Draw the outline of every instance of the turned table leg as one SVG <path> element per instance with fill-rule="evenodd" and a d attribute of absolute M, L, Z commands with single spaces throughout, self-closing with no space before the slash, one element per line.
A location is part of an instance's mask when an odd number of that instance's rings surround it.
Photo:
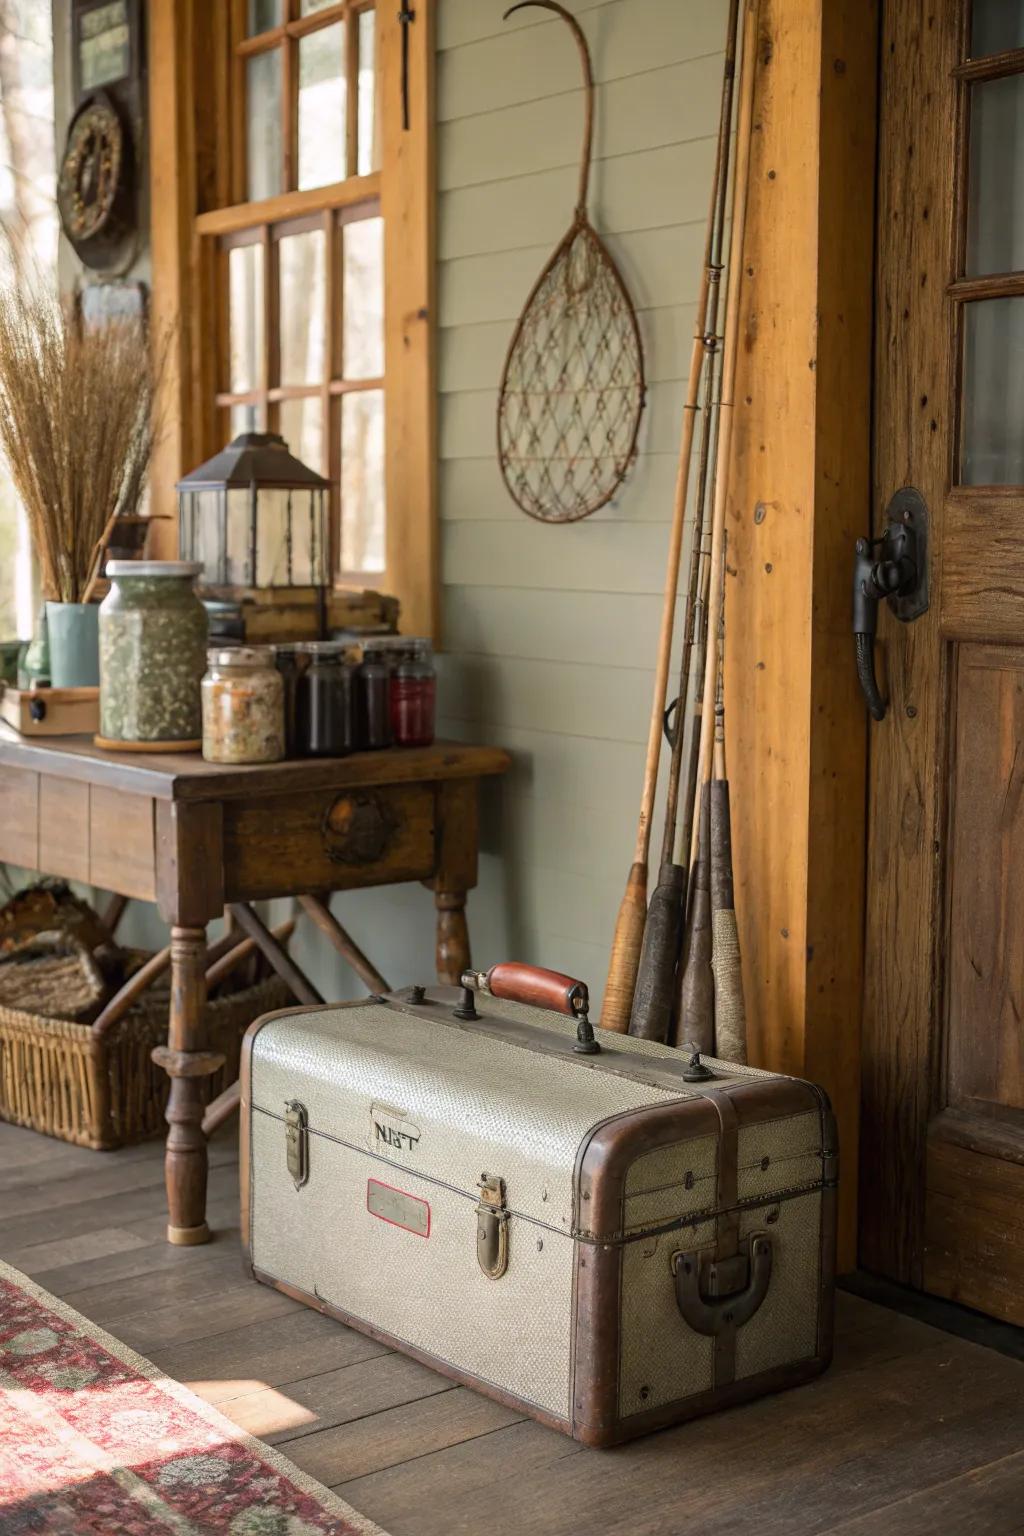
<path fill-rule="evenodd" d="M 194 1245 L 208 1242 L 210 1235 L 206 1221 L 207 1147 L 203 1129 L 202 1079 L 223 1066 L 225 1056 L 204 1050 L 206 985 L 206 929 L 174 926 L 171 935 L 171 1001 L 168 1046 L 155 1048 L 152 1059 L 172 1078 L 166 1116 L 169 1126 L 165 1152 L 165 1175 L 169 1214 L 167 1238 L 174 1245 Z"/>
<path fill-rule="evenodd" d="M 437 914 L 436 943 L 436 966 L 439 983 L 459 986 L 462 975 L 471 962 L 467 922 L 465 914 L 466 892 L 454 892 L 437 890 L 434 895 Z"/>

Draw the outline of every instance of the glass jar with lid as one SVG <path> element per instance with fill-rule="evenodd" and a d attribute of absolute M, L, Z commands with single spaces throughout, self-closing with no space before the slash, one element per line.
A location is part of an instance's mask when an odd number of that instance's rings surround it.
<path fill-rule="evenodd" d="M 301 648 L 309 663 L 298 677 L 296 685 L 296 745 L 300 755 L 334 757 L 348 755 L 354 749 L 354 669 L 346 660 L 346 645 L 337 641 L 306 642 Z"/>
<path fill-rule="evenodd" d="M 390 698 L 392 730 L 395 746 L 418 747 L 429 746 L 434 740 L 435 726 L 436 678 L 430 642 L 423 639 L 410 639 L 405 642 L 390 681 Z"/>
<path fill-rule="evenodd" d="M 393 742 L 390 696 L 391 679 L 398 659 L 395 636 L 365 637 L 362 648 L 362 659 L 355 673 L 356 697 L 356 738 L 358 750 L 371 750 L 389 748 Z"/>
<path fill-rule="evenodd" d="M 203 755 L 206 761 L 235 764 L 276 762 L 285 756 L 284 687 L 282 677 L 275 667 L 271 646 L 213 648 L 208 655 L 208 669 L 202 683 Z"/>
<path fill-rule="evenodd" d="M 198 749 L 201 732 L 200 682 L 204 671 L 208 618 L 194 586 L 202 567 L 189 561 L 111 560 L 105 568 L 112 584 L 99 612 L 100 660 L 100 739 L 112 745 L 132 743 Z"/>

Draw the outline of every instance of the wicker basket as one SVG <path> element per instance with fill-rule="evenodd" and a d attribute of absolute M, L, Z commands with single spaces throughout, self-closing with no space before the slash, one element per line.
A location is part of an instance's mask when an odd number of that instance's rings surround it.
<path fill-rule="evenodd" d="M 109 1150 L 164 1132 L 169 1079 L 149 1058 L 153 1047 L 166 1041 L 169 997 L 166 987 L 155 987 L 138 999 L 124 1016 L 104 1032 L 91 1026 L 0 1007 L 0 1118 L 91 1149 Z M 242 1034 L 254 1018 L 292 1002 L 287 986 L 275 976 L 206 1003 L 208 1049 L 225 1054 L 225 1067 L 203 1082 L 208 1101 L 237 1079 Z"/>

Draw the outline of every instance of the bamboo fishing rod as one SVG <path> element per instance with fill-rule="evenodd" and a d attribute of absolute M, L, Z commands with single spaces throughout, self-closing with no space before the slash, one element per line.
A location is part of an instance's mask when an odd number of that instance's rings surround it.
<path fill-rule="evenodd" d="M 744 21 L 735 158 L 724 342 L 716 443 L 710 553 L 704 564 L 702 587 L 708 601 L 704 617 L 703 672 L 698 681 L 699 736 L 695 714 L 693 739 L 699 744 L 690 761 L 685 803 L 690 831 L 689 862 L 693 873 L 691 898 L 686 920 L 685 948 L 678 974 L 675 1038 L 677 1044 L 695 1043 L 702 1051 L 714 1049 L 714 979 L 712 965 L 711 838 L 711 760 L 717 675 L 721 649 L 720 632 L 724 600 L 725 517 L 732 437 L 734 393 L 740 323 L 739 307 L 747 208 L 759 0 L 748 0 Z"/>
<path fill-rule="evenodd" d="M 713 274 L 714 234 L 722 185 L 727 169 L 739 0 L 730 0 L 718 143 L 708 217 L 704 261 L 698 298 L 674 499 L 653 696 L 634 856 L 616 921 L 602 1009 L 602 1027 L 625 1033 L 629 1026 L 647 918 L 648 867 L 652 818 L 657 781 L 683 540 L 698 397 L 705 358 L 709 297 L 718 273 Z"/>
<path fill-rule="evenodd" d="M 680 784 L 685 744 L 691 735 L 686 730 L 691 661 L 700 618 L 702 559 L 709 503 L 708 484 L 715 406 L 715 387 L 723 245 L 728 201 L 729 153 L 737 31 L 738 2 L 730 7 L 719 129 L 719 146 L 712 183 L 713 215 L 705 257 L 710 279 L 708 303 L 704 318 L 703 404 L 694 514 L 692 524 L 684 626 L 658 880 L 648 906 L 629 1028 L 630 1035 L 664 1042 L 668 1034 L 672 1015 L 675 978 L 689 866 L 675 858 Z"/>
<path fill-rule="evenodd" d="M 724 602 L 723 589 L 726 509 L 734 412 L 734 397 L 740 323 L 739 305 L 748 197 L 747 192 L 753 113 L 754 61 L 759 0 L 749 0 L 745 18 L 735 159 L 733 209 L 726 307 L 726 320 L 719 410 L 709 578 L 709 604 L 707 613 L 699 756 L 697 768 L 697 783 L 710 782 L 714 736 L 714 712 L 722 614 Z M 691 841 L 691 861 L 696 855 L 698 818 L 694 819 Z"/>

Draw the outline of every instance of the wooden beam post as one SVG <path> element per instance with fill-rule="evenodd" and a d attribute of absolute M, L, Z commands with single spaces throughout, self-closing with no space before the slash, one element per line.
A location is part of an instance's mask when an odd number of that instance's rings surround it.
<path fill-rule="evenodd" d="M 839 1270 L 855 1264 L 864 898 L 866 719 L 855 678 L 851 626 L 851 562 L 855 537 L 868 531 L 870 512 L 870 428 L 878 0 L 762 0 L 729 515 L 726 686 L 736 888 L 753 1063 L 819 1081 L 831 1095 L 839 1123 L 841 1155 Z"/>

